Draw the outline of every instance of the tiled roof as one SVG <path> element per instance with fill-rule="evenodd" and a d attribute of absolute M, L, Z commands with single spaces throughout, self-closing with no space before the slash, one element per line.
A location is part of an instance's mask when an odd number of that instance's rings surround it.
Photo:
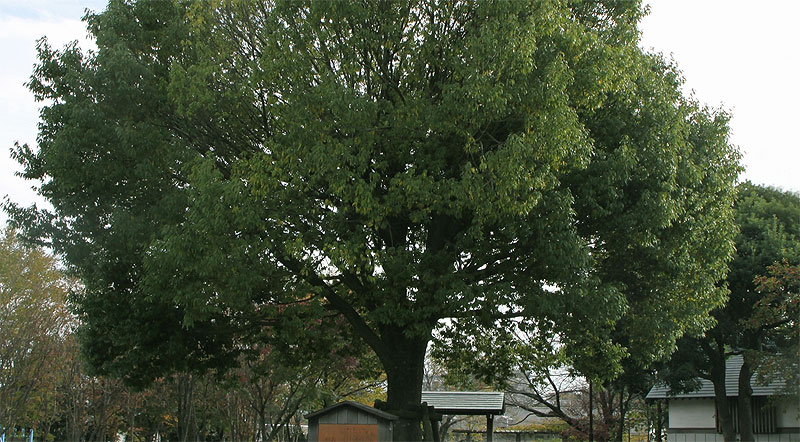
<path fill-rule="evenodd" d="M 433 406 L 436 411 L 443 414 L 466 415 L 482 415 L 491 414 L 498 415 L 503 414 L 505 409 L 504 398 L 504 393 L 500 392 L 459 392 L 437 391 L 422 391 L 422 402 L 427 402 L 428 406 Z"/>
<path fill-rule="evenodd" d="M 701 398 L 714 397 L 714 389 L 711 381 L 704 379 L 699 379 L 701 384 L 700 388 L 694 391 L 686 393 L 670 393 L 668 386 L 662 384 L 654 386 L 646 396 L 647 399 L 684 398 Z M 738 376 L 743 364 L 743 359 L 741 355 L 730 356 L 726 362 L 725 384 L 727 396 L 738 396 Z M 757 383 L 755 374 L 751 379 L 751 385 L 753 392 L 752 396 L 768 396 L 779 395 L 785 387 L 785 381 L 775 381 L 765 385 L 761 385 Z"/>

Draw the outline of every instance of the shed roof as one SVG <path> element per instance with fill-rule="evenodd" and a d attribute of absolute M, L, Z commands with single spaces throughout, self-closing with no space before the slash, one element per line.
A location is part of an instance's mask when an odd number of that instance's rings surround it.
<path fill-rule="evenodd" d="M 710 380 L 703 379 L 699 379 L 701 385 L 699 389 L 691 392 L 677 393 L 670 393 L 669 387 L 663 384 L 655 385 L 646 396 L 647 399 L 688 398 L 705 398 L 714 397 L 714 387 Z M 728 358 L 726 362 L 725 382 L 726 392 L 727 396 L 732 397 L 738 396 L 738 379 L 739 373 L 743 364 L 743 359 L 741 355 L 735 355 Z M 771 396 L 780 395 L 785 386 L 785 381 L 781 380 L 777 380 L 766 385 L 757 384 L 756 374 L 751 379 L 751 386 L 753 391 L 752 396 Z"/>
<path fill-rule="evenodd" d="M 436 412 L 444 414 L 467 415 L 500 415 L 505 412 L 504 393 L 500 392 L 461 392 L 439 391 L 422 391 L 422 401 L 433 407 Z"/>
<path fill-rule="evenodd" d="M 352 407 L 362 411 L 376 416 L 383 419 L 390 420 L 399 420 L 397 416 L 357 402 L 351 401 L 344 401 L 318 411 L 305 415 L 306 420 L 325 414 L 342 407 Z"/>

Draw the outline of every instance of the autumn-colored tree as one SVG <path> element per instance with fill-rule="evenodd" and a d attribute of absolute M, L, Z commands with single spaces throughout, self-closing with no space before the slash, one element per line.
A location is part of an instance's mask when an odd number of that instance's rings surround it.
<path fill-rule="evenodd" d="M 800 323 L 800 264 L 791 265 L 787 259 L 769 266 L 766 273 L 756 278 L 755 283 L 760 297 L 756 303 L 752 316 L 743 322 L 748 329 L 760 331 L 764 335 L 761 348 L 753 349 L 753 358 L 759 361 L 759 381 L 764 382 L 779 380 L 786 382 L 786 394 L 800 395 Z"/>
<path fill-rule="evenodd" d="M 42 421 L 47 421 L 52 414 L 55 400 L 54 391 L 59 375 L 58 368 L 65 356 L 62 349 L 63 343 L 75 323 L 73 315 L 67 310 L 66 301 L 69 284 L 67 279 L 60 271 L 56 260 L 42 249 L 25 245 L 11 228 L 0 231 L 0 428 L 12 428 L 16 426 L 34 428 Z"/>

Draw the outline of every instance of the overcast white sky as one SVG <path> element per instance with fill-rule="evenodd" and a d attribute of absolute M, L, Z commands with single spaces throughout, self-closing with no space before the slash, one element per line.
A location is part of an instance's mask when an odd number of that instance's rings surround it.
<path fill-rule="evenodd" d="M 684 74 L 688 91 L 693 90 L 700 101 L 715 107 L 723 107 L 733 113 L 731 141 L 744 153 L 745 178 L 757 183 L 800 192 L 800 138 L 797 134 L 800 99 L 800 50 L 800 26 L 796 23 L 800 13 L 800 1 L 792 0 L 644 0 L 651 5 L 651 14 L 642 21 L 642 46 L 674 57 Z"/>
<path fill-rule="evenodd" d="M 733 113 L 731 142 L 741 148 L 746 171 L 743 179 L 800 192 L 800 139 L 797 135 L 800 101 L 799 58 L 800 28 L 795 21 L 800 15 L 800 0 L 766 0 L 758 3 L 748 0 L 644 0 L 651 6 L 651 13 L 642 23 L 642 46 L 672 56 L 685 74 L 687 91 L 693 91 L 700 101 L 714 107 L 722 107 Z M 39 108 L 23 84 L 28 80 L 35 60 L 35 41 L 45 34 L 53 46 L 59 47 L 72 40 L 81 40 L 84 48 L 90 47 L 81 18 L 85 9 L 102 10 L 106 0 L 0 0 L 0 149 L 0 197 L 7 195 L 14 201 L 27 205 L 41 202 L 30 188 L 32 184 L 14 176 L 19 169 L 8 153 L 14 142 L 35 144 Z M 0 211 L 0 225 L 7 217 Z"/>

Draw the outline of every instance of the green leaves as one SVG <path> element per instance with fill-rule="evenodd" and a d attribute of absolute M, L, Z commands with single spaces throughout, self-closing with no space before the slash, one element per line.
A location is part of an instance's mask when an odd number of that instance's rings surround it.
<path fill-rule="evenodd" d="M 737 171 L 736 154 L 725 142 L 726 118 L 700 109 L 681 96 L 677 71 L 636 48 L 636 22 L 642 13 L 637 2 L 411 2 L 361 3 L 229 1 L 211 2 L 113 2 L 105 13 L 88 18 L 99 47 L 97 54 L 45 49 L 31 89 L 56 101 L 44 109 L 40 149 L 19 148 L 30 178 L 44 180 L 43 193 L 54 202 L 55 213 L 40 216 L 40 226 L 88 284 L 83 299 L 87 345 L 96 365 L 119 371 L 127 364 L 153 374 L 163 359 L 142 349 L 166 334 L 164 354 L 188 354 L 202 366 L 236 353 L 242 344 L 274 337 L 277 325 L 303 336 L 303 321 L 334 313 L 342 316 L 376 353 L 388 371 L 403 365 L 399 355 L 420 359 L 433 330 L 452 317 L 452 341 L 475 346 L 474 334 L 485 334 L 499 352 L 518 345 L 505 335 L 492 333 L 500 320 L 516 314 L 522 328 L 548 323 L 548 333 L 563 338 L 565 358 L 584 368 L 606 361 L 597 376 L 614 374 L 625 356 L 646 363 L 669 352 L 675 339 L 722 300 L 717 286 L 730 252 L 730 190 Z M 163 321 L 139 339 L 127 334 L 153 314 Z M 117 306 L 138 311 L 134 322 L 106 312 Z M 100 334 L 107 327 L 114 339 Z"/>

